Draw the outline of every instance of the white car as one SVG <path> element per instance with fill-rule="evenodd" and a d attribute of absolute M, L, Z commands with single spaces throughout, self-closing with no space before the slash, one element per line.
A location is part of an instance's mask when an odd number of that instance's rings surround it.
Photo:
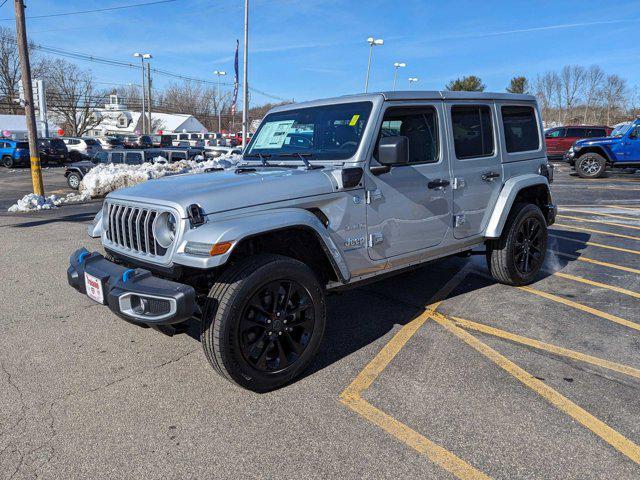
<path fill-rule="evenodd" d="M 102 150 L 110 150 L 118 148 L 124 148 L 122 140 L 118 138 L 114 137 L 98 137 L 94 139 L 100 144 Z"/>
<path fill-rule="evenodd" d="M 72 161 L 79 161 L 84 158 L 91 157 L 103 149 L 100 144 L 96 139 L 92 138 L 67 137 L 61 139 L 66 144 L 69 154 L 69 159 Z"/>

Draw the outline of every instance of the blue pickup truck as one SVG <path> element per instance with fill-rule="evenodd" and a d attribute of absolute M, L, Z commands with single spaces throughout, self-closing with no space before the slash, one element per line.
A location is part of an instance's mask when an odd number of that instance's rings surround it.
<path fill-rule="evenodd" d="M 577 140 L 564 156 L 564 160 L 574 167 L 577 174 L 583 178 L 597 178 L 603 176 L 607 168 L 640 168 L 640 118 L 632 122 L 620 125 L 613 130 L 610 136 L 606 137 Z"/>

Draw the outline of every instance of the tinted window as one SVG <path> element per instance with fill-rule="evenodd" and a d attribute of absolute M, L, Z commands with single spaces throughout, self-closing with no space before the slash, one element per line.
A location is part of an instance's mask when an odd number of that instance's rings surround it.
<path fill-rule="evenodd" d="M 434 108 L 428 108 L 419 109 L 401 108 L 393 108 L 386 110 L 380 133 L 380 138 L 391 136 L 404 136 L 408 138 L 409 144 L 409 163 L 430 163 L 437 162 L 439 156 L 437 114 Z"/>
<path fill-rule="evenodd" d="M 593 129 L 587 129 L 585 137 L 605 137 L 607 136 L 606 131 L 605 129 L 591 128 Z"/>
<path fill-rule="evenodd" d="M 582 128 L 568 128 L 567 131 L 567 137 L 575 138 L 575 137 L 579 138 L 583 138 L 586 137 L 586 129 Z"/>
<path fill-rule="evenodd" d="M 112 153 L 111 156 L 111 162 L 114 163 L 123 163 L 123 153 Z"/>
<path fill-rule="evenodd" d="M 55 148 L 62 149 L 66 149 L 66 145 L 64 143 L 61 139 L 51 139 L 50 142 L 51 146 Z M 79 143 L 79 141 L 76 142 Z"/>
<path fill-rule="evenodd" d="M 172 156 L 172 160 L 174 161 L 178 160 L 185 159 L 187 158 L 186 153 L 182 152 L 173 152 Z"/>
<path fill-rule="evenodd" d="M 28 149 L 29 147 L 29 146 L 28 142 L 17 142 L 16 144 L 16 148 L 23 149 Z M 6 142 L 5 145 L 7 145 Z"/>
<path fill-rule="evenodd" d="M 494 151 L 493 136 L 493 131 L 491 119 L 491 112 L 489 106 L 453 106 L 451 112 L 455 151 L 458 159 L 472 158 L 488 156 L 492 155 Z"/>
<path fill-rule="evenodd" d="M 506 148 L 509 153 L 537 150 L 540 144 L 538 127 L 534 110 L 532 107 L 522 106 L 503 106 L 501 110 L 502 114 L 502 118 L 505 135 Z"/>
<path fill-rule="evenodd" d="M 143 163 L 142 156 L 143 155 L 139 152 L 128 152 L 126 158 L 126 163 L 130 165 L 139 165 Z"/>
<path fill-rule="evenodd" d="M 104 152 L 98 152 L 94 157 L 94 161 L 97 163 L 108 163 L 108 153 Z"/>
<path fill-rule="evenodd" d="M 98 145 L 98 142 L 96 140 L 92 139 L 86 139 L 84 140 L 86 144 L 86 145 L 93 146 Z"/>

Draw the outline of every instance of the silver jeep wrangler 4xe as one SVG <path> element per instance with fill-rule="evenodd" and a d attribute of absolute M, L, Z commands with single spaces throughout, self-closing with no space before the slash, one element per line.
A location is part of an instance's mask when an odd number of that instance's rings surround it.
<path fill-rule="evenodd" d="M 554 171 L 547 163 L 539 110 L 532 96 L 488 93 L 407 91 L 357 95 L 276 107 L 266 115 L 235 169 L 162 178 L 110 193 L 90 229 L 90 235 L 101 239 L 106 255 L 81 249 L 71 256 L 67 282 L 128 321 L 156 328 L 167 333 L 178 331 L 193 319 L 201 323 L 201 340 L 207 359 L 218 373 L 243 387 L 256 391 L 268 391 L 289 382 L 309 364 L 320 344 L 325 324 L 325 296 L 328 291 L 483 246 L 490 272 L 497 281 L 514 286 L 532 282 L 545 260 L 547 229 L 557 214 L 548 188 Z"/>

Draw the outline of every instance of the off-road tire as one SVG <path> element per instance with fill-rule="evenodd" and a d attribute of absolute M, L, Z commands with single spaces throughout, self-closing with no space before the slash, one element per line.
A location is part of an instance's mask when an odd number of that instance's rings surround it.
<path fill-rule="evenodd" d="M 548 238 L 547 225 L 544 215 L 538 206 L 530 203 L 520 203 L 513 206 L 500 238 L 487 242 L 486 260 L 491 274 L 497 282 L 515 286 L 525 285 L 533 282 L 544 262 Z M 541 252 L 541 259 L 536 259 L 536 263 L 531 271 L 524 273 L 517 267 L 516 262 L 517 238 L 522 227 L 529 219 L 534 224 L 538 224 L 541 231 L 541 235 L 539 248 Z"/>
<path fill-rule="evenodd" d="M 13 158 L 12 157 L 7 155 L 7 156 L 2 157 L 2 165 L 7 168 L 11 168 L 15 166 L 15 162 Z"/>
<path fill-rule="evenodd" d="M 605 173 L 607 165 L 606 159 L 597 153 L 589 152 L 582 155 L 575 161 L 575 171 L 580 177 L 589 179 L 602 177 Z"/>
<path fill-rule="evenodd" d="M 67 178 L 67 182 L 69 187 L 75 190 L 78 190 L 82 179 L 81 178 L 79 174 L 73 172 L 68 174 Z"/>
<path fill-rule="evenodd" d="M 305 264 L 289 257 L 270 254 L 260 254 L 242 260 L 230 266 L 220 276 L 209 292 L 202 319 L 201 334 L 201 341 L 205 355 L 215 371 L 228 380 L 254 392 L 264 392 L 276 389 L 288 383 L 307 367 L 317 352 L 324 332 L 326 311 L 324 290 L 316 274 Z M 241 318 L 247 304 L 253 295 L 267 284 L 282 279 L 292 279 L 306 289 L 311 299 L 315 322 L 311 336 L 304 350 L 297 360 L 282 371 L 267 373 L 258 370 L 243 356 L 240 345 L 240 332 Z"/>

